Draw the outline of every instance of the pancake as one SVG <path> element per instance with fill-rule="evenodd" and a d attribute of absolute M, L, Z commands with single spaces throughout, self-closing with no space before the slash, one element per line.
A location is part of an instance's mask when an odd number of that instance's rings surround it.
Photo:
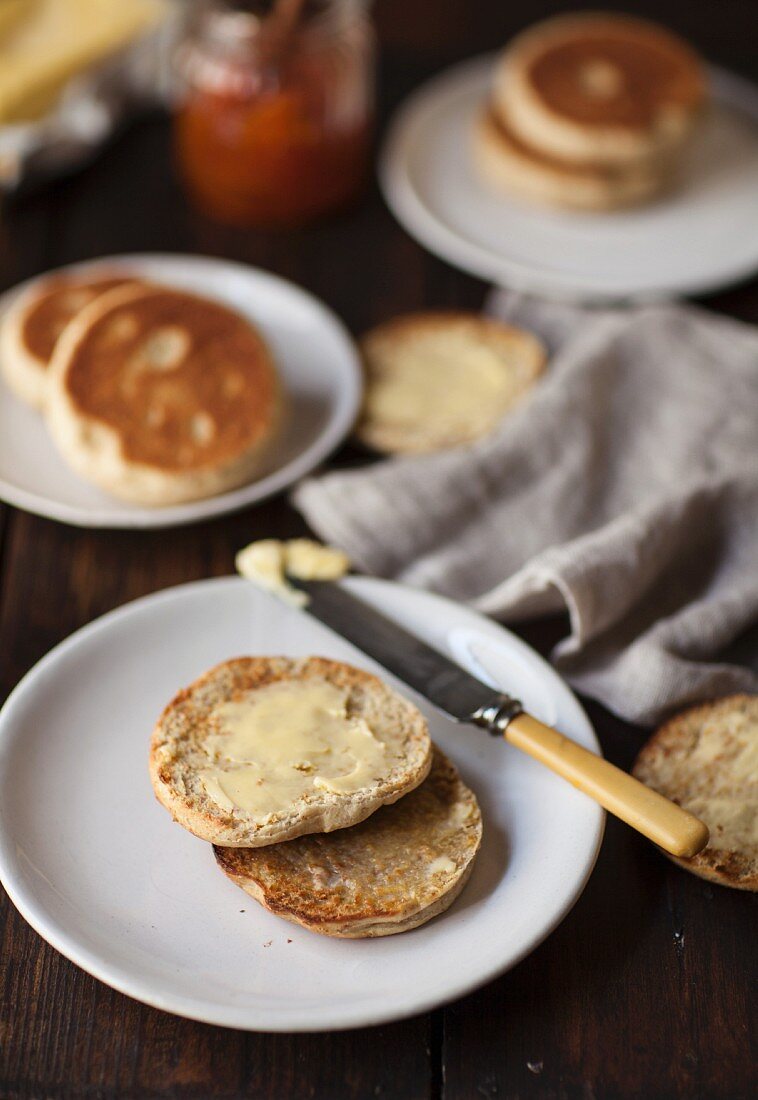
<path fill-rule="evenodd" d="M 355 435 L 369 447 L 388 454 L 420 454 L 470 444 L 494 431 L 503 418 L 525 395 L 545 368 L 545 350 L 533 334 L 480 314 L 457 311 L 429 311 L 397 317 L 374 328 L 360 340 L 366 383 L 364 404 Z"/>
<path fill-rule="evenodd" d="M 481 177 L 496 190 L 518 196 L 530 202 L 577 210 L 600 212 L 626 208 L 640 204 L 660 193 L 672 182 L 674 172 L 664 164 L 640 164 L 618 168 L 596 163 L 570 163 L 531 148 L 524 142 L 489 108 L 476 119 L 473 137 L 474 162 Z"/>
<path fill-rule="evenodd" d="M 343 938 L 379 937 L 414 929 L 447 909 L 460 893 L 470 875 L 483 836 L 481 814 L 475 796 L 461 780 L 453 764 L 435 746 L 431 770 L 426 780 L 403 799 L 378 811 L 362 824 L 325 835 L 312 835 L 265 848 L 253 849 L 214 847 L 217 862 L 226 875 L 271 912 L 318 933 Z"/>
<path fill-rule="evenodd" d="M 514 134 L 533 149 L 576 163 L 622 165 L 673 154 L 682 148 L 705 101 L 705 78 L 701 62 L 688 45 L 664 28 L 641 19 L 604 13 L 588 13 L 554 18 L 533 26 L 515 39 L 503 55 L 496 74 L 493 97 L 496 112 Z"/>
<path fill-rule="evenodd" d="M 307 834 L 348 828 L 408 793 L 424 780 L 431 764 L 431 746 L 426 721 L 418 709 L 375 676 L 343 663 L 322 658 L 244 657 L 222 662 L 178 694 L 160 716 L 151 741 L 150 773 L 155 795 L 181 825 L 201 839 L 231 847 L 262 847 Z"/>
<path fill-rule="evenodd" d="M 634 765 L 633 774 L 644 783 L 676 802 L 705 822 L 711 834 L 707 846 L 693 858 L 685 859 L 666 855 L 685 869 L 702 878 L 742 890 L 758 891 L 758 695 L 739 694 L 689 708 L 670 719 L 657 730 L 642 749 Z"/>
<path fill-rule="evenodd" d="M 0 322 L 0 367 L 9 386 L 18 397 L 37 408 L 44 407 L 49 377 L 49 365 L 57 341 L 67 324 L 77 313 L 103 293 L 133 281 L 127 274 L 100 272 L 97 276 L 57 275 L 37 281 L 13 303 Z"/>
<path fill-rule="evenodd" d="M 280 413 L 279 385 L 273 359 L 259 331 L 243 317 L 219 303 L 171 288 L 142 285 L 115 288 L 86 307 L 66 329 L 53 354 L 47 415 L 50 431 L 64 458 L 78 474 L 120 498 L 139 504 L 161 506 L 207 497 L 248 482 L 260 468 L 262 454 L 276 431 Z"/>

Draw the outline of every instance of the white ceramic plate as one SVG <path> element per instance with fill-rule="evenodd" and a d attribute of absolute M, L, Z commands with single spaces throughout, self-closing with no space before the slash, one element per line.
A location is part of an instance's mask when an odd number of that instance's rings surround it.
<path fill-rule="evenodd" d="M 424 704 L 433 736 L 458 765 L 481 802 L 485 826 L 483 846 L 468 885 L 448 913 L 413 932 L 374 940 L 341 941 L 319 936 L 268 913 L 218 871 L 210 847 L 174 824 L 152 795 L 146 768 L 150 731 L 162 707 L 178 689 L 221 660 L 244 654 L 325 655 L 377 670 L 374 663 L 314 620 L 237 577 L 189 584 L 137 601 L 94 622 L 57 647 L 25 677 L 0 713 L 0 880 L 23 915 L 48 942 L 90 973 L 126 994 L 159 1008 L 214 1024 L 266 1031 L 324 1030 L 373 1024 L 413 1014 L 464 994 L 517 962 L 551 931 L 577 899 L 595 862 L 604 824 L 599 806 L 530 759 L 481 731 L 449 722 Z M 445 599 L 382 581 L 352 578 L 350 588 L 499 688 L 518 691 L 533 712 L 596 751 L 598 746 L 589 722 L 571 692 L 540 657 L 501 627 Z"/>
<path fill-rule="evenodd" d="M 651 299 L 708 292 L 753 274 L 758 267 L 758 88 L 719 69 L 711 72 L 714 107 L 693 149 L 683 184 L 669 196 L 639 209 L 609 214 L 588 214 L 553 211 L 503 196 L 478 179 L 469 156 L 471 123 L 488 96 L 494 58 L 481 56 L 443 73 L 412 95 L 392 125 L 381 161 L 381 179 L 387 203 L 407 230 L 433 252 L 466 271 L 507 286 L 556 297 L 587 300 Z"/>
<path fill-rule="evenodd" d="M 267 453 L 260 477 L 242 487 L 202 501 L 161 508 L 145 508 L 119 501 L 79 478 L 63 463 L 46 430 L 41 416 L 14 397 L 0 379 L 0 499 L 36 514 L 84 527 L 148 528 L 181 525 L 224 514 L 261 501 L 307 474 L 336 448 L 352 426 L 359 407 L 362 383 L 355 347 L 340 320 L 319 301 L 291 283 L 257 269 L 224 261 L 193 256 L 137 254 L 104 258 L 98 262 L 73 265 L 62 270 L 94 270 L 117 265 L 144 278 L 167 283 L 217 299 L 250 318 L 260 328 L 273 351 L 289 401 L 289 412 L 282 431 Z M 26 283 L 0 296 L 0 316 L 15 296 L 30 284 Z"/>

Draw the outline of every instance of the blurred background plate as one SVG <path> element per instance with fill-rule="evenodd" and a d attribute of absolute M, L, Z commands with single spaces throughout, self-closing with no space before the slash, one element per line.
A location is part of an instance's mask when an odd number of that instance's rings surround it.
<path fill-rule="evenodd" d="M 437 255 L 465 271 L 503 285 L 551 297 L 596 301 L 657 299 L 710 292 L 751 275 L 758 267 L 758 88 L 724 70 L 710 69 L 713 107 L 693 145 L 684 180 L 672 193 L 638 209 L 609 214 L 589 214 L 555 211 L 497 194 L 477 178 L 470 153 L 472 121 L 488 97 L 495 58 L 486 56 L 458 65 L 427 83 L 400 109 L 386 141 L 379 169 L 386 202 L 409 233 Z"/>
<path fill-rule="evenodd" d="M 123 255 L 68 267 L 64 271 L 93 271 L 118 265 L 141 277 L 162 282 L 214 298 L 235 309 L 259 327 L 274 354 L 288 402 L 282 428 L 266 451 L 260 476 L 247 485 L 204 500 L 159 508 L 147 508 L 122 502 L 82 480 L 64 464 L 48 434 L 42 416 L 18 400 L 0 381 L 0 499 L 31 512 L 78 526 L 112 528 L 148 528 L 174 526 L 222 515 L 261 501 L 306 475 L 335 449 L 352 427 L 361 400 L 362 378 L 355 348 L 341 321 L 317 299 L 287 281 L 254 268 L 224 261 L 184 255 Z M 28 284 L 0 296 L 0 314 Z"/>

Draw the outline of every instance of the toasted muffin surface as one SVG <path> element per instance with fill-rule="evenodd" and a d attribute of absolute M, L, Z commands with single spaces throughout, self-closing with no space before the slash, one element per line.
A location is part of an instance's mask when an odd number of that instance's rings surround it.
<path fill-rule="evenodd" d="M 44 408 L 49 386 L 49 365 L 58 340 L 67 325 L 86 305 L 110 290 L 134 281 L 126 273 L 104 272 L 95 276 L 55 275 L 38 280 L 12 303 L 0 322 L 0 366 L 9 385 L 18 397 L 37 408 Z"/>
<path fill-rule="evenodd" d="M 114 275 L 110 276 L 104 275 L 94 277 L 54 276 L 39 283 L 26 307 L 21 325 L 21 338 L 26 348 L 41 364 L 48 365 L 58 339 L 68 322 L 81 310 L 101 294 L 133 281 L 125 275 Z"/>
<path fill-rule="evenodd" d="M 701 818 L 710 828 L 710 840 L 705 849 L 690 859 L 669 858 L 699 876 L 722 884 L 747 890 L 758 890 L 758 696 L 736 695 L 688 709 L 663 724 L 643 747 L 632 770 L 639 779 Z"/>
<path fill-rule="evenodd" d="M 453 764 L 435 746 L 430 774 L 419 787 L 391 806 L 382 808 L 361 824 L 334 833 L 307 836 L 265 848 L 253 849 L 215 847 L 215 855 L 221 869 L 234 881 L 274 913 L 322 934 L 352 938 L 385 935 L 414 928 L 449 907 L 466 882 L 481 841 L 482 827 L 481 814 L 474 794 L 462 781 Z"/>
<path fill-rule="evenodd" d="M 269 443 L 275 438 L 281 421 L 283 398 L 273 360 L 259 331 L 238 313 L 215 301 L 168 287 L 143 284 L 112 289 L 83 309 L 65 329 L 53 353 L 45 412 L 50 433 L 66 461 L 79 475 L 121 498 L 140 505 L 165 506 L 209 497 L 244 484 L 260 473 Z"/>
<path fill-rule="evenodd" d="M 427 775 L 431 761 L 431 747 L 426 722 L 416 707 L 371 674 L 342 663 L 320 658 L 295 659 L 271 657 L 246 657 L 222 663 L 181 691 L 163 712 L 154 730 L 150 754 L 150 773 L 156 795 L 177 821 L 202 839 L 229 846 L 257 846 L 270 844 L 312 832 L 341 829 L 362 821 L 381 806 L 395 801 L 419 784 Z M 319 788 L 305 791 L 273 813 L 257 815 L 235 807 L 226 810 L 210 796 L 203 777 L 212 761 L 208 749 L 208 737 L 219 733 L 218 712 L 224 705 L 249 699 L 254 691 L 267 685 L 307 680 L 325 681 L 345 692 L 347 714 L 365 720 L 374 738 L 384 744 L 382 766 L 362 788 L 345 794 Z"/>
<path fill-rule="evenodd" d="M 356 434 L 363 442 L 377 450 L 392 453 L 424 453 L 469 443 L 492 432 L 504 414 L 523 397 L 544 368 L 545 352 L 540 342 L 531 334 L 482 315 L 462 312 L 428 312 L 397 317 L 371 330 L 361 341 L 366 380 L 366 395 Z"/>
<path fill-rule="evenodd" d="M 498 64 L 493 91 L 493 105 L 500 118 L 531 148 L 578 163 L 632 164 L 678 153 L 691 132 L 707 96 L 703 65 L 686 43 L 659 25 L 629 16 L 591 12 L 555 17 L 530 27 L 510 43 Z"/>
<path fill-rule="evenodd" d="M 212 466 L 234 460 L 267 434 L 276 413 L 277 385 L 273 361 L 261 335 L 247 320 L 219 303 L 168 288 L 138 286 L 100 300 L 100 310 L 87 318 L 80 336 L 66 349 L 59 367 L 59 381 L 76 415 L 102 423 L 117 433 L 124 460 L 170 471 Z"/>
<path fill-rule="evenodd" d="M 556 21 L 551 26 L 543 24 L 545 35 L 542 47 L 538 43 L 539 28 L 535 30 L 526 76 L 535 93 L 550 111 L 587 126 L 610 125 L 645 130 L 655 125 L 662 110 L 674 109 L 695 110 L 703 99 L 703 84 L 700 65 L 693 51 L 683 42 L 660 26 L 624 16 L 588 16 Z"/>

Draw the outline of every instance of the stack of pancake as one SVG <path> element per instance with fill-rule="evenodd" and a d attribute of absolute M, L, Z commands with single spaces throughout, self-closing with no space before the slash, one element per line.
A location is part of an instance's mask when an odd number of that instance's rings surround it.
<path fill-rule="evenodd" d="M 482 823 L 477 800 L 446 756 L 431 743 L 424 717 L 413 704 L 368 672 L 327 658 L 245 657 L 224 662 L 178 693 L 160 716 L 151 741 L 150 772 L 154 793 L 176 821 L 194 835 L 213 844 L 216 863 L 231 880 L 276 915 L 322 934 L 344 938 L 381 937 L 415 928 L 447 909 L 465 886 L 481 843 Z"/>
<path fill-rule="evenodd" d="M 274 361 L 260 333 L 246 319 L 217 302 L 169 287 L 148 284 L 121 270 L 99 267 L 93 275 L 56 275 L 38 281 L 16 300 L 0 322 L 0 367 L 10 388 L 23 400 L 42 411 L 60 454 L 79 475 L 120 498 L 142 505 L 168 505 L 215 495 L 249 481 L 259 470 L 262 454 L 277 428 L 282 400 Z"/>
<path fill-rule="evenodd" d="M 497 189 L 552 206 L 591 211 L 605 211 L 644 203 L 666 190 L 674 182 L 706 100 L 706 85 L 702 64 L 689 46 L 664 28 L 636 18 L 603 13 L 586 13 L 554 18 L 526 30 L 509 45 L 498 62 L 490 99 L 475 123 L 474 152 L 478 172 Z"/>

